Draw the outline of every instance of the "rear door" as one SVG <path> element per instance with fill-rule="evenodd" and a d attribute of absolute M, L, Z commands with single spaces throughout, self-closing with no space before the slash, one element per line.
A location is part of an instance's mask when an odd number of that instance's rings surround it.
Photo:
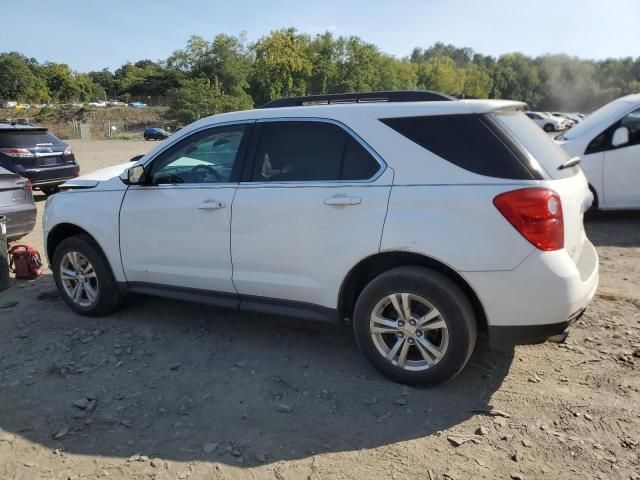
<path fill-rule="evenodd" d="M 243 303 L 250 302 L 252 297 L 265 297 L 335 308 L 341 281 L 352 266 L 366 256 L 378 252 L 393 173 L 366 144 L 343 126 L 331 121 L 296 119 L 259 122 L 256 134 L 260 135 L 252 149 L 252 165 L 238 188 L 234 201 L 231 237 L 234 272 L 233 280 Z"/>

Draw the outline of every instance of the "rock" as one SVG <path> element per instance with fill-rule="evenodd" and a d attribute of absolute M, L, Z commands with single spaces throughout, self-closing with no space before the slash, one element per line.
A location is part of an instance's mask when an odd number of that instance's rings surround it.
<path fill-rule="evenodd" d="M 531 441 L 527 439 L 523 439 L 521 443 L 522 443 L 522 445 L 528 448 L 532 447 L 532 443 Z"/>
<path fill-rule="evenodd" d="M 258 462 L 262 463 L 266 463 L 267 461 L 266 455 L 262 454 L 256 454 L 255 457 Z"/>
<path fill-rule="evenodd" d="M 523 456 L 520 452 L 516 452 L 511 455 L 511 459 L 515 462 L 519 462 L 522 461 L 524 457 Z"/>
<path fill-rule="evenodd" d="M 127 428 L 131 428 L 132 426 L 132 421 L 127 419 L 124 419 L 119 422 L 119 423 Z"/>
<path fill-rule="evenodd" d="M 68 426 L 64 426 L 53 435 L 53 439 L 56 440 L 58 440 L 64 437 L 69 432 L 69 428 Z"/>
<path fill-rule="evenodd" d="M 210 454 L 211 453 L 218 447 L 219 443 L 217 442 L 207 442 L 202 445 L 202 449 L 206 454 Z"/>
<path fill-rule="evenodd" d="M 511 475 L 511 479 L 514 480 L 524 480 L 525 478 L 523 474 L 519 473 L 512 473 Z"/>
<path fill-rule="evenodd" d="M 475 409 L 477 410 L 472 410 L 472 413 L 476 413 L 494 417 L 499 417 L 510 418 L 513 416 L 510 414 L 499 410 L 493 409 Z"/>
<path fill-rule="evenodd" d="M 584 418 L 589 421 L 593 421 L 593 419 L 591 415 L 589 414 L 584 414 Z"/>
<path fill-rule="evenodd" d="M 528 378 L 528 382 L 533 383 L 539 383 L 543 380 L 537 375 L 539 374 L 534 374 L 532 377 Z"/>
<path fill-rule="evenodd" d="M 54 290 L 45 291 L 41 293 L 37 296 L 37 300 L 43 301 L 60 300 L 61 298 L 58 289 Z"/>
<path fill-rule="evenodd" d="M 181 366 L 181 364 L 179 363 L 177 363 L 170 366 L 169 369 L 173 371 L 177 371 Z"/>
<path fill-rule="evenodd" d="M 162 460 L 159 458 L 154 458 L 150 460 L 150 466 L 155 468 L 159 468 L 161 465 Z"/>
<path fill-rule="evenodd" d="M 495 425 L 497 425 L 501 427 L 506 427 L 507 423 L 506 418 L 500 417 L 496 418 L 495 417 L 493 421 Z"/>
<path fill-rule="evenodd" d="M 482 437 L 478 435 L 451 435 L 446 438 L 451 443 L 456 447 L 458 447 L 470 441 L 475 443 L 479 443 L 479 442 Z"/>
<path fill-rule="evenodd" d="M 237 448 L 233 448 L 231 452 L 231 455 L 235 457 L 241 457 L 241 453 Z"/>
<path fill-rule="evenodd" d="M 89 404 L 89 400 L 86 398 L 81 398 L 79 399 L 78 399 L 73 402 L 73 406 L 82 410 L 86 410 Z"/>
<path fill-rule="evenodd" d="M 407 402 L 406 398 L 402 397 L 399 397 L 395 399 L 394 402 L 396 405 L 406 405 L 407 403 Z"/>
<path fill-rule="evenodd" d="M 16 301 L 9 301 L 2 304 L 0 304 L 0 309 L 6 309 L 14 307 L 18 305 L 18 302 Z"/>
<path fill-rule="evenodd" d="M 290 406 L 284 403 L 280 403 L 277 407 L 277 411 L 281 413 L 288 413 L 292 412 L 293 408 Z"/>
<path fill-rule="evenodd" d="M 489 428 L 485 426 L 481 426 L 477 428 L 475 432 L 478 435 L 485 436 L 489 434 L 490 432 Z"/>

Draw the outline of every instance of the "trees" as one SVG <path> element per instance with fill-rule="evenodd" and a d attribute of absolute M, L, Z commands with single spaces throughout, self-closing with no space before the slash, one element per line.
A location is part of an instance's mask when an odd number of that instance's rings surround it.
<path fill-rule="evenodd" d="M 375 45 L 355 36 L 335 36 L 329 32 L 311 36 L 290 28 L 270 32 L 252 44 L 247 44 L 245 35 L 219 34 L 210 39 L 192 35 L 183 49 L 176 50 L 165 60 L 154 61 L 147 59 L 122 65 L 113 72 L 106 69 L 85 74 L 74 72 L 65 64 L 48 62 L 41 64 L 16 52 L 0 54 L 0 99 L 42 102 L 53 100 L 59 102 L 88 101 L 115 95 L 126 100 L 136 96 L 168 96 L 167 103 L 176 102 L 173 111 L 184 123 L 205 115 L 232 110 L 249 108 L 279 97 L 323 93 L 423 88 L 476 98 L 508 98 L 527 102 L 532 109 L 591 110 L 614 98 L 640 90 L 640 58 L 609 59 L 601 61 L 584 60 L 564 55 L 545 55 L 534 58 L 518 53 L 507 53 L 496 58 L 478 53 L 471 49 L 438 42 L 427 48 L 416 48 L 405 58 L 400 59 L 384 53 Z"/>

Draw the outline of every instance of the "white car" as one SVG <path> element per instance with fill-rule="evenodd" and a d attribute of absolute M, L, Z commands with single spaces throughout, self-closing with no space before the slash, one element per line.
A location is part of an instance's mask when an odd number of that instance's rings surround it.
<path fill-rule="evenodd" d="M 587 176 L 592 191 L 595 197 L 594 208 L 605 210 L 618 209 L 640 209 L 640 93 L 620 98 L 602 107 L 587 117 L 572 129 L 555 139 L 569 155 L 580 160 L 580 166 Z"/>
<path fill-rule="evenodd" d="M 435 384 L 449 380 L 462 370 L 474 349 L 478 330 L 488 332 L 491 345 L 500 347 L 539 342 L 563 332 L 586 309 L 598 285 L 598 257 L 583 228 L 583 215 L 592 198 L 582 171 L 566 162 L 570 158 L 522 113 L 523 103 L 494 100 L 459 101 L 435 92 L 379 92 L 282 99 L 255 110 L 216 115 L 196 122 L 176 133 L 131 165 L 120 165 L 69 181 L 60 193 L 48 198 L 44 216 L 44 237 L 47 256 L 63 299 L 78 314 L 96 316 L 114 311 L 128 291 L 198 301 L 224 307 L 337 322 L 351 321 L 360 348 L 374 365 L 394 380 L 409 383 Z"/>
<path fill-rule="evenodd" d="M 88 103 L 88 106 L 102 108 L 106 107 L 107 105 L 106 101 L 94 101 Z"/>
<path fill-rule="evenodd" d="M 542 112 L 525 112 L 525 114 L 546 132 L 559 131 L 563 130 L 567 128 L 566 124 L 566 120 L 563 118 L 553 116 L 553 115 Z"/>

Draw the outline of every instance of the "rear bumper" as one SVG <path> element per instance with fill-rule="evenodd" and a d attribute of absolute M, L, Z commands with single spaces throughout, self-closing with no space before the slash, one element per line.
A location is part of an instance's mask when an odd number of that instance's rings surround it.
<path fill-rule="evenodd" d="M 31 203 L 27 203 L 14 206 L 6 207 L 0 207 L 0 215 L 3 215 L 7 217 L 7 236 L 9 240 L 14 240 L 30 233 L 35 227 L 37 212 L 35 205 Z"/>
<path fill-rule="evenodd" d="M 487 318 L 491 346 L 497 347 L 521 344 L 538 343 L 562 331 L 578 318 L 591 301 L 597 289 L 599 277 L 597 252 L 589 240 L 585 239 L 581 254 L 576 262 L 564 250 L 549 252 L 536 251 L 514 270 L 502 272 L 466 272 L 465 276 L 478 295 L 484 307 Z"/>
<path fill-rule="evenodd" d="M 50 187 L 57 186 L 63 183 L 67 180 L 77 177 L 79 174 L 79 166 L 76 164 L 68 164 L 70 165 L 65 165 L 53 167 L 28 169 L 22 169 L 16 172 L 20 175 L 30 180 L 34 187 Z"/>

